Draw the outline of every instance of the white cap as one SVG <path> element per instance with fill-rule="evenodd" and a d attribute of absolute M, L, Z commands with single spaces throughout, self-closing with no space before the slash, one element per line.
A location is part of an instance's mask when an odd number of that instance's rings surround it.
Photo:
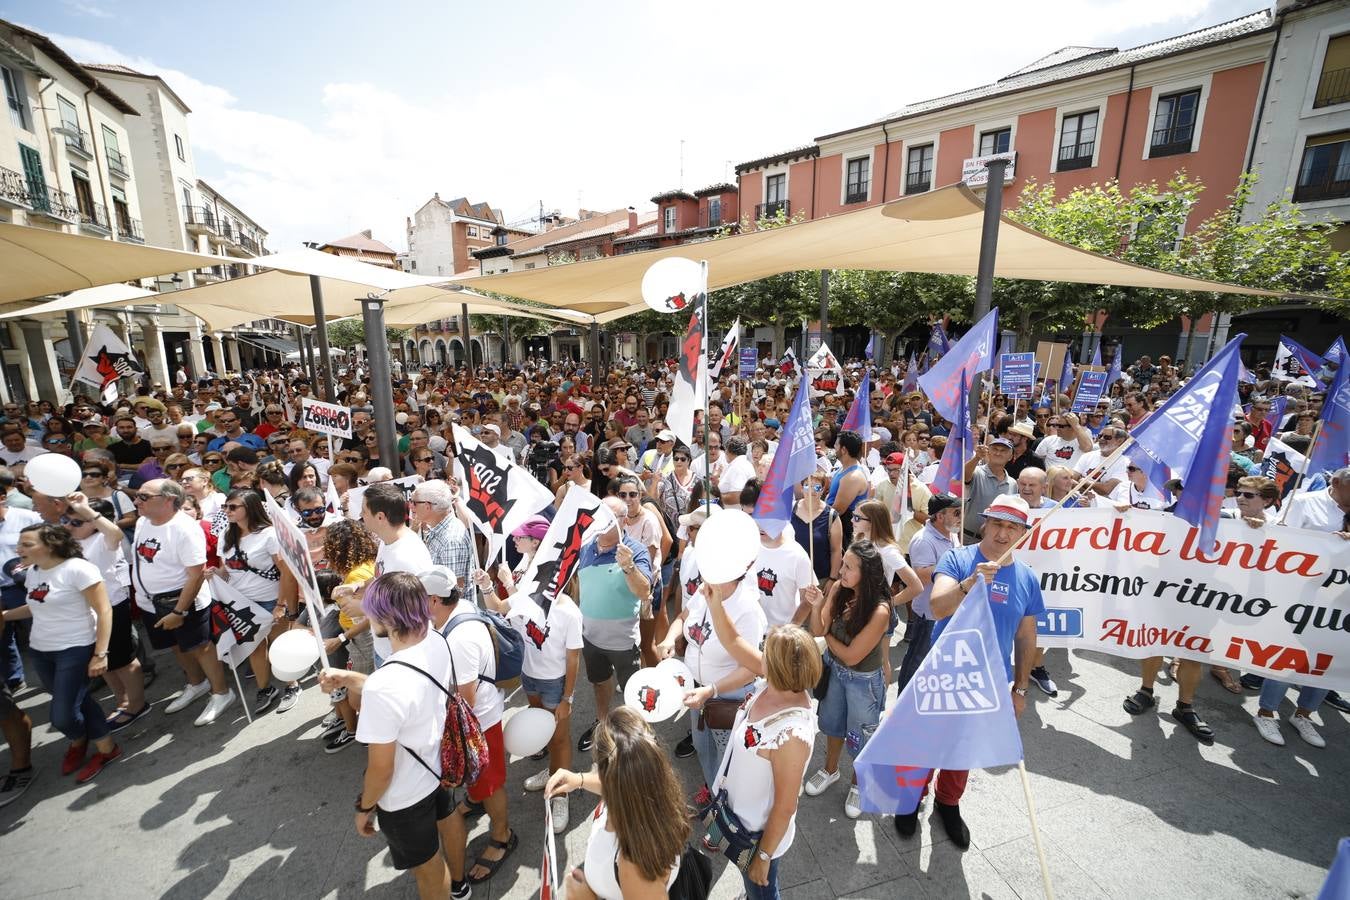
<path fill-rule="evenodd" d="M 456 576 L 448 566 L 435 566 L 417 576 L 427 594 L 431 597 L 449 597 L 457 585 Z"/>
<path fill-rule="evenodd" d="M 492 423 L 488 423 L 484 425 L 484 430 L 489 430 L 495 433 L 499 436 L 501 435 L 500 429 L 496 424 Z"/>

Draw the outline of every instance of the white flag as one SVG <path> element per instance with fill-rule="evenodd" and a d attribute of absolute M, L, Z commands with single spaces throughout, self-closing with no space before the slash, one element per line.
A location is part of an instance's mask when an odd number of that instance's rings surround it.
<path fill-rule="evenodd" d="M 734 322 L 723 339 L 719 350 L 709 369 L 709 378 L 710 382 L 716 382 L 722 373 L 725 366 L 733 364 L 733 374 L 737 374 L 734 366 L 739 346 L 740 326 L 739 316 Z"/>
<path fill-rule="evenodd" d="M 263 607 L 250 600 L 222 578 L 213 578 L 211 586 L 210 626 L 218 658 L 233 669 L 246 660 L 271 630 L 273 615 Z"/>
<path fill-rule="evenodd" d="M 704 409 L 707 401 L 708 383 L 708 370 L 706 328 L 702 304 L 695 304 L 684 338 L 679 348 L 676 370 L 667 415 L 667 426 L 678 438 L 691 446 L 695 446 L 694 427 L 695 413 Z"/>
<path fill-rule="evenodd" d="M 454 468 L 465 496 L 465 506 L 482 532 L 488 536 L 493 555 L 504 546 L 505 538 L 526 519 L 540 512 L 552 503 L 553 494 L 524 468 L 515 464 L 508 455 L 500 455 L 478 441 L 466 430 L 456 425 L 452 427 L 455 444 Z"/>
<path fill-rule="evenodd" d="M 824 342 L 807 362 L 806 370 L 809 381 L 811 399 L 826 395 L 842 395 L 844 391 L 843 368 Z"/>
<path fill-rule="evenodd" d="M 142 374 L 144 370 L 129 349 L 107 325 L 99 324 L 94 329 L 74 374 L 73 380 L 96 388 L 106 403 L 117 398 L 116 382 L 120 378 Z"/>
<path fill-rule="evenodd" d="M 565 495 L 561 507 L 553 518 L 527 571 L 517 582 L 516 591 L 508 600 L 512 614 L 527 618 L 527 636 L 541 648 L 544 637 L 544 621 L 552 603 L 574 575 L 582 547 L 618 523 L 613 514 L 600 498 L 581 486 L 572 484 Z M 530 633 L 530 626 L 534 626 L 537 636 Z"/>

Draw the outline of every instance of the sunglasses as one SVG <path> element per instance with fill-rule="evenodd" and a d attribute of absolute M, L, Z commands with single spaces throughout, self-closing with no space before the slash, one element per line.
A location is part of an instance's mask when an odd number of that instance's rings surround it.
<path fill-rule="evenodd" d="M 673 461 L 680 462 L 684 462 L 686 463 L 691 462 L 691 457 L 682 455 L 677 455 L 673 457 Z"/>
<path fill-rule="evenodd" d="M 244 508 L 244 504 L 240 503 L 227 503 L 223 504 L 224 508 L 228 510 L 236 510 Z"/>
<path fill-rule="evenodd" d="M 168 471 L 182 470 L 186 467 L 185 465 L 180 463 L 181 464 L 167 464 L 164 468 Z"/>
<path fill-rule="evenodd" d="M 87 478 L 103 478 L 105 473 L 101 470 L 82 470 L 82 477 Z"/>
<path fill-rule="evenodd" d="M 223 465 L 223 460 L 219 458 L 208 458 L 203 460 L 203 464 L 208 466 L 213 465 Z"/>
<path fill-rule="evenodd" d="M 298 512 L 302 517 L 307 518 L 318 517 L 327 512 L 326 507 L 322 506 L 308 509 L 299 509 Z"/>
<path fill-rule="evenodd" d="M 419 457 L 412 460 L 416 463 L 429 463 L 434 461 L 434 457 L 428 456 Z"/>
<path fill-rule="evenodd" d="M 1261 496 L 1258 492 L 1245 491 L 1235 491 L 1235 497 L 1247 499 L 1257 499 Z"/>
<path fill-rule="evenodd" d="M 134 501 L 139 502 L 145 502 L 162 496 L 158 494 L 150 494 L 139 492 L 134 495 Z"/>
<path fill-rule="evenodd" d="M 628 491 L 621 491 L 616 495 L 621 498 L 635 498 L 641 496 L 640 492 Z"/>

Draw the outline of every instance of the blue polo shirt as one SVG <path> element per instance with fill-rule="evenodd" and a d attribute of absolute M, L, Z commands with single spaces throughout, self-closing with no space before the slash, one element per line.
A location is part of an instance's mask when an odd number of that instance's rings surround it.
<path fill-rule="evenodd" d="M 639 637 L 639 616 L 642 599 L 632 593 L 617 562 L 616 554 L 618 543 L 609 552 L 601 552 L 594 541 L 584 545 L 579 555 L 576 573 L 580 590 L 578 600 L 583 619 L 583 638 L 594 646 L 607 650 L 623 651 L 636 647 Z M 648 579 L 652 579 L 652 565 L 647 548 L 624 534 L 620 540 L 633 552 L 633 565 Z"/>
<path fill-rule="evenodd" d="M 246 432 L 237 438 L 218 437 L 208 443 L 207 448 L 208 452 L 221 450 L 226 443 L 231 442 L 257 450 L 266 450 L 266 443 L 264 439 L 250 432 Z"/>
<path fill-rule="evenodd" d="M 1044 613 L 1045 608 L 1038 577 L 1029 566 L 1015 560 L 999 570 L 993 582 L 989 587 L 989 605 L 1009 681 L 1013 679 L 1012 656 L 1016 631 L 1026 616 L 1037 617 Z M 973 575 L 978 564 L 988 561 L 980 551 L 978 544 L 956 548 L 946 553 L 937 564 L 934 575 L 943 574 L 959 581 Z M 948 617 L 935 622 L 930 641 L 935 642 L 950 621 Z"/>

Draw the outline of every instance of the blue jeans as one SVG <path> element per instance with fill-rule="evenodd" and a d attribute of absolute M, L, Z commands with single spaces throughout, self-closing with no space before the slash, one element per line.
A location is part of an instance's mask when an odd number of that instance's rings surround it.
<path fill-rule="evenodd" d="M 1259 695 L 1259 707 L 1263 710 L 1271 712 L 1277 711 L 1287 692 L 1294 685 L 1266 676 Z M 1312 712 L 1316 711 L 1328 694 L 1328 689 L 1303 686 L 1298 688 L 1297 707 Z"/>
<path fill-rule="evenodd" d="M 746 893 L 747 900 L 778 900 L 780 893 L 778 885 L 779 858 L 775 858 L 770 863 L 767 884 L 763 886 L 753 883 L 745 873 L 741 873 Z"/>
<path fill-rule="evenodd" d="M 908 646 L 897 677 L 897 695 L 902 692 L 913 677 L 929 650 L 934 621 L 916 614 L 906 634 Z"/>
<path fill-rule="evenodd" d="M 25 675 L 22 651 L 28 649 L 27 635 L 31 625 L 31 620 L 20 620 L 5 624 L 3 635 L 0 639 L 0 678 L 12 685 L 24 680 Z M 27 598 L 24 588 L 17 585 L 0 586 L 0 599 L 5 610 L 16 609 L 27 604 Z"/>
<path fill-rule="evenodd" d="M 875 731 L 879 721 L 885 689 L 884 672 L 880 669 L 869 672 L 859 672 L 837 661 L 831 654 L 827 653 L 824 661 L 832 669 L 826 697 L 819 703 L 818 712 L 820 730 L 829 737 L 844 739 L 847 752 L 855 759 Z"/>
<path fill-rule="evenodd" d="M 93 644 L 66 648 L 58 651 L 43 651 L 30 648 L 31 662 L 45 688 L 51 694 L 50 725 L 74 742 L 85 739 L 96 741 L 110 735 L 104 712 L 92 696 L 87 669 L 94 650 Z"/>

